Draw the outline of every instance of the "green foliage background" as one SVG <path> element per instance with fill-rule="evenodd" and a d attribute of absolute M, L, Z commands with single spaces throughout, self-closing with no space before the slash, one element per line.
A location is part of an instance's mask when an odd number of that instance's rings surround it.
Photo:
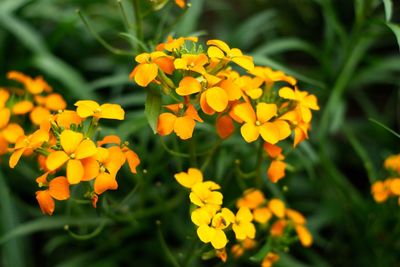
<path fill-rule="evenodd" d="M 265 182 L 265 188 L 305 214 L 316 242 L 310 250 L 295 245 L 288 255 L 283 255 L 277 266 L 400 266 L 400 213 L 396 200 L 383 204 L 375 204 L 370 194 L 370 183 L 386 177 L 381 164 L 387 155 L 400 152 L 400 139 L 370 120 L 374 119 L 398 132 L 400 127 L 400 25 L 400 6 L 398 1 L 382 0 L 274 0 L 230 1 L 192 0 L 192 7 L 185 13 L 171 2 L 155 13 L 150 12 L 150 3 L 142 1 L 145 46 L 158 43 L 170 32 L 176 36 L 197 34 L 204 39 L 219 38 L 252 55 L 256 63 L 283 70 L 298 79 L 302 88 L 318 96 L 321 109 L 315 116 L 310 138 L 291 153 L 289 161 L 294 168 L 278 186 Z M 145 92 L 127 79 L 134 65 L 133 55 L 144 49 L 133 36 L 136 30 L 133 1 L 77 0 L 0 0 L 0 84 L 6 86 L 5 73 L 10 70 L 18 70 L 33 76 L 40 74 L 72 104 L 79 99 L 90 99 L 121 104 L 127 112 L 127 120 L 120 124 L 107 124 L 103 131 L 116 132 L 129 141 L 142 159 L 139 175 L 131 176 L 126 169 L 119 180 L 119 191 L 106 193 L 96 211 L 74 200 L 58 205 L 54 217 L 42 216 L 34 197 L 36 186 L 34 179 L 38 174 L 33 163 L 24 161 L 12 173 L 7 167 L 7 160 L 2 159 L 0 177 L 0 266 L 38 266 L 218 266 L 218 261 L 193 261 L 200 244 L 190 247 L 196 237 L 190 220 L 187 196 L 173 179 L 172 174 L 189 167 L 188 158 L 172 157 L 165 148 L 177 145 L 173 137 L 161 139 L 152 134 L 143 112 Z M 232 201 L 242 193 L 231 164 L 241 158 L 241 166 L 250 170 L 255 161 L 248 156 L 254 150 L 237 137 L 224 142 L 207 169 L 206 176 L 215 178 L 226 189 L 225 200 Z M 197 134 L 197 151 L 206 151 L 213 142 L 212 127 L 202 126 Z M 252 266 L 251 262 L 230 261 L 229 266 Z M 79 14 L 86 20 L 90 29 L 81 20 Z M 191 146 L 184 142 L 183 152 Z M 125 20 L 121 13 L 121 7 L 126 14 Z M 287 186 L 287 191 L 277 190 Z"/>

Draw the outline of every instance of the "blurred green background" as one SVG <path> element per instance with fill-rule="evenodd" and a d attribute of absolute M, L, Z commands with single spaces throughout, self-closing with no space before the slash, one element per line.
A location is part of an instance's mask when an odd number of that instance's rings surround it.
<path fill-rule="evenodd" d="M 229 0 L 192 0 L 192 6 L 185 12 L 169 1 L 159 11 L 153 11 L 150 1 L 141 1 L 145 47 L 164 41 L 167 35 L 198 35 L 204 40 L 218 38 L 252 55 L 257 64 L 283 70 L 299 80 L 301 89 L 317 95 L 321 109 L 314 117 L 310 140 L 304 143 L 287 158 L 294 169 L 278 186 L 266 183 L 264 191 L 284 199 L 290 206 L 303 212 L 308 217 L 308 224 L 316 242 L 309 250 L 295 244 L 276 266 L 400 266 L 400 211 L 396 199 L 383 204 L 375 204 L 370 194 L 371 181 L 386 178 L 381 164 L 387 155 L 400 152 L 400 139 L 369 119 L 375 120 L 398 132 L 400 128 L 400 2 L 387 0 L 253 0 L 249 1 Z M 215 266 L 219 261 L 200 261 L 188 259 L 189 244 L 196 235 L 190 221 L 188 197 L 172 178 L 173 173 L 189 167 L 184 158 L 172 158 L 164 149 L 160 138 L 151 133 L 143 113 L 145 92 L 127 79 L 134 66 L 134 55 L 143 49 L 132 34 L 136 32 L 133 1 L 75 0 L 0 0 L 0 84 L 7 87 L 6 72 L 16 69 L 32 76 L 41 75 L 72 104 L 79 99 L 92 99 L 121 104 L 127 112 L 127 120 L 122 123 L 104 125 L 104 131 L 117 132 L 131 143 L 142 160 L 139 175 L 131 176 L 126 169 L 119 180 L 119 191 L 106 193 L 97 211 L 75 202 L 58 203 L 54 217 L 41 216 L 35 197 L 37 170 L 28 159 L 11 172 L 7 167 L 7 159 L 1 159 L 0 186 L 0 266 L 38 266 Z M 240 138 L 225 142 L 207 171 L 207 177 L 213 177 L 226 188 L 233 183 L 232 162 L 237 158 L 245 158 L 253 150 L 244 146 Z M 229 261 L 227 266 L 257 266 L 249 261 Z M 232 202 L 241 192 L 232 184 L 233 191 L 225 197 Z M 198 140 L 209 140 L 206 127 L 198 136 Z M 174 144 L 173 137 L 164 139 L 168 146 Z M 63 228 L 69 224 L 69 232 Z M 284 186 L 289 190 L 281 193 Z"/>

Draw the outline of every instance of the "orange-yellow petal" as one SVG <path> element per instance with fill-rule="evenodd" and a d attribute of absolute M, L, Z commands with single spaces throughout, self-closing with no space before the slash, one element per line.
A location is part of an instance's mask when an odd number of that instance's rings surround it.
<path fill-rule="evenodd" d="M 15 150 L 11 155 L 9 159 L 9 166 L 10 168 L 14 168 L 17 164 L 20 158 L 25 151 L 27 149 L 23 148 L 22 148 Z"/>
<path fill-rule="evenodd" d="M 15 143 L 19 137 L 24 135 L 24 131 L 22 127 L 18 124 L 14 123 L 11 123 L 7 125 L 7 126 L 2 132 L 5 139 L 10 143 Z"/>
<path fill-rule="evenodd" d="M 176 179 L 178 183 L 187 188 L 192 188 L 194 185 L 203 181 L 203 177 L 202 173 L 199 169 L 193 168 L 189 168 L 187 173 L 185 172 L 181 172 L 174 175 L 175 180 Z"/>
<path fill-rule="evenodd" d="M 34 108 L 33 103 L 27 100 L 22 100 L 24 101 L 17 102 L 12 108 L 12 113 L 16 115 L 23 115 L 29 112 Z"/>
<path fill-rule="evenodd" d="M 43 107 L 39 106 L 36 106 L 30 113 L 30 119 L 34 125 L 40 125 L 44 120 L 48 120 L 51 114 L 49 110 Z"/>
<path fill-rule="evenodd" d="M 97 160 L 93 157 L 89 157 L 81 160 L 84 170 L 84 174 L 82 178 L 82 181 L 89 181 L 93 179 L 98 176 L 100 170 L 100 166 Z"/>
<path fill-rule="evenodd" d="M 307 228 L 301 225 L 297 225 L 295 228 L 296 231 L 298 236 L 301 243 L 304 247 L 308 247 L 312 245 L 313 239 L 311 234 Z"/>
<path fill-rule="evenodd" d="M 6 127 L 9 122 L 11 114 L 10 110 L 7 108 L 0 108 L 0 129 L 4 128 L 5 127 Z"/>
<path fill-rule="evenodd" d="M 125 113 L 121 106 L 117 104 L 104 104 L 100 106 L 101 111 L 100 116 L 100 118 L 111 119 L 124 120 Z"/>
<path fill-rule="evenodd" d="M 143 87 L 145 87 L 157 77 L 158 73 L 158 68 L 157 64 L 153 63 L 143 63 L 138 66 L 137 67 L 134 79 L 137 84 Z"/>
<path fill-rule="evenodd" d="M 233 121 L 231 117 L 227 115 L 223 115 L 223 116 L 217 118 L 216 122 L 216 126 L 217 132 L 220 138 L 225 139 L 232 135 L 235 129 L 234 126 Z"/>
<path fill-rule="evenodd" d="M 46 166 L 48 170 L 53 171 L 57 169 L 63 165 L 63 164 L 69 160 L 69 156 L 63 151 L 55 151 L 51 153 L 50 153 L 46 160 Z"/>
<path fill-rule="evenodd" d="M 178 117 L 175 122 L 174 127 L 174 131 L 178 137 L 179 136 L 183 141 L 192 137 L 195 126 L 195 121 L 187 116 L 183 116 L 185 117 Z"/>
<path fill-rule="evenodd" d="M 124 152 L 127 161 L 131 172 L 135 174 L 137 173 L 136 167 L 140 164 L 140 160 L 137 154 L 133 151 L 129 149 L 125 152 Z"/>
<path fill-rule="evenodd" d="M 173 132 L 174 128 L 175 122 L 177 118 L 174 114 L 170 113 L 161 113 L 158 119 L 157 128 L 157 130 L 158 134 L 163 135 L 161 136 L 168 135 Z"/>
<path fill-rule="evenodd" d="M 232 57 L 232 59 L 231 60 L 246 70 L 250 71 L 250 70 L 254 69 L 254 65 L 253 58 L 249 56 L 238 56 L 236 57 Z"/>
<path fill-rule="evenodd" d="M 241 126 L 241 134 L 245 140 L 245 141 L 249 143 L 254 141 L 257 140 L 260 134 L 260 132 L 259 127 L 255 126 L 253 123 L 247 122 Z"/>
<path fill-rule="evenodd" d="M 95 180 L 94 185 L 94 190 L 97 195 L 101 194 L 107 190 L 114 190 L 118 188 L 118 185 L 116 180 L 115 177 L 108 173 L 102 172 L 104 173 L 100 173 Z"/>
<path fill-rule="evenodd" d="M 200 82 L 196 79 L 190 76 L 186 76 L 180 81 L 179 86 L 176 90 L 177 94 L 181 96 L 185 96 L 200 92 L 201 88 L 201 86 Z"/>
<path fill-rule="evenodd" d="M 250 103 L 240 103 L 242 104 L 235 105 L 233 109 L 233 114 L 242 120 L 249 123 L 255 123 L 256 121 L 256 115 L 253 108 Z"/>
<path fill-rule="evenodd" d="M 75 154 L 75 158 L 77 159 L 81 159 L 93 156 L 94 155 L 97 153 L 97 149 L 93 141 L 89 139 L 85 139 L 80 143 L 74 152 Z"/>
<path fill-rule="evenodd" d="M 55 203 L 48 190 L 44 190 L 42 191 L 37 191 L 36 194 L 36 198 L 39 204 L 41 210 L 43 214 L 45 214 L 52 215 L 54 211 L 55 207 Z"/>
<path fill-rule="evenodd" d="M 62 176 L 60 176 L 53 179 L 49 182 L 49 192 L 52 197 L 57 200 L 65 200 L 69 198 L 70 197 L 70 193 L 68 180 L 64 177 Z"/>
<path fill-rule="evenodd" d="M 267 174 L 270 180 L 274 183 L 278 182 L 281 179 L 285 176 L 285 169 L 286 165 L 285 162 L 277 160 L 273 160 L 275 161 L 272 161 L 267 171 Z"/>
<path fill-rule="evenodd" d="M 67 164 L 67 168 L 66 172 L 68 181 L 70 184 L 76 184 L 80 182 L 84 176 L 84 168 L 80 160 L 70 159 Z"/>
<path fill-rule="evenodd" d="M 91 100 L 79 100 L 81 101 L 77 101 L 74 105 L 77 107 L 76 111 L 79 117 L 80 116 L 82 118 L 93 116 L 94 112 L 99 109 L 100 105 L 96 102 Z"/>
<path fill-rule="evenodd" d="M 274 198 L 276 199 L 271 199 L 268 204 L 269 209 L 271 210 L 273 214 L 279 218 L 283 218 L 285 214 L 285 204 L 279 199 L 278 199 Z"/>
<path fill-rule="evenodd" d="M 60 142 L 62 147 L 67 154 L 73 154 L 83 139 L 83 134 L 70 130 L 64 130 L 60 135 Z"/>
<path fill-rule="evenodd" d="M 45 104 L 46 108 L 51 110 L 54 111 L 63 110 L 65 109 L 67 105 L 64 99 L 60 94 L 56 93 L 52 93 L 45 98 Z"/>
<path fill-rule="evenodd" d="M 263 139 L 267 142 L 273 144 L 277 143 L 280 139 L 279 132 L 279 128 L 273 123 L 267 122 L 263 124 L 258 128 Z"/>
<path fill-rule="evenodd" d="M 269 120 L 277 114 L 277 108 L 276 104 L 269 104 L 262 102 L 258 104 L 256 108 L 257 119 L 262 123 L 269 121 Z"/>
<path fill-rule="evenodd" d="M 218 87 L 213 87 L 211 88 L 206 90 L 205 95 L 206 93 L 206 100 L 208 105 L 214 110 L 218 112 L 223 112 L 221 111 L 225 110 L 228 105 L 228 96 L 226 92 L 222 88 Z"/>

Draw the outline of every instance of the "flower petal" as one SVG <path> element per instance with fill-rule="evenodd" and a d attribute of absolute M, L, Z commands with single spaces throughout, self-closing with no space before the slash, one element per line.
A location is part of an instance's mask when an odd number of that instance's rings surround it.
<path fill-rule="evenodd" d="M 69 160 L 69 156 L 63 151 L 55 151 L 51 153 L 50 153 L 46 160 L 46 166 L 49 171 L 53 171 L 57 169 L 63 165 L 63 164 Z"/>
<path fill-rule="evenodd" d="M 157 130 L 158 134 L 162 135 L 162 136 L 171 134 L 172 133 L 174 129 L 174 125 L 177 118 L 174 114 L 170 113 L 161 113 L 158 119 L 157 128 Z"/>
<path fill-rule="evenodd" d="M 68 180 L 65 177 L 61 176 L 60 176 L 53 179 L 49 182 L 49 192 L 51 196 L 55 199 L 60 200 L 65 200 L 69 198 L 70 197 L 70 193 Z"/>
<path fill-rule="evenodd" d="M 252 123 L 247 122 L 241 126 L 241 134 L 245 140 L 245 141 L 249 143 L 254 141 L 257 140 L 260 134 L 260 132 L 259 127 L 256 126 Z"/>
<path fill-rule="evenodd" d="M 185 96 L 190 95 L 195 93 L 200 92 L 201 88 L 202 88 L 200 82 L 196 79 L 192 77 L 188 76 L 186 76 L 180 81 L 179 86 L 176 90 L 177 94 L 181 96 Z"/>
<path fill-rule="evenodd" d="M 174 131 L 178 137 L 179 136 L 183 141 L 192 137 L 195 126 L 195 121 L 189 117 L 187 116 L 183 116 L 185 117 L 178 117 L 175 122 L 174 127 Z"/>
<path fill-rule="evenodd" d="M 240 103 L 242 104 L 235 105 L 233 109 L 233 114 L 242 120 L 249 123 L 249 122 L 254 123 L 256 122 L 256 115 L 253 108 L 250 103 Z"/>
<path fill-rule="evenodd" d="M 193 168 L 189 168 L 187 173 L 185 172 L 181 172 L 174 175 L 174 176 L 178 183 L 187 188 L 192 188 L 194 185 L 203 181 L 203 177 L 202 173 L 199 169 Z"/>
<path fill-rule="evenodd" d="M 107 190 L 114 190 L 118 188 L 118 185 L 116 180 L 115 177 L 108 173 L 102 172 L 104 173 L 100 173 L 97 177 L 94 183 L 94 190 L 97 195 L 101 194 Z"/>
<path fill-rule="evenodd" d="M 79 144 L 75 151 L 75 158 L 77 159 L 81 159 L 93 156 L 94 155 L 97 153 L 97 149 L 93 141 L 89 139 L 85 139 Z"/>
<path fill-rule="evenodd" d="M 82 179 L 84 175 L 84 169 L 82 164 L 80 160 L 78 160 L 70 159 L 67 164 L 67 168 L 66 172 L 68 181 L 70 184 L 75 184 L 79 183 Z"/>
<path fill-rule="evenodd" d="M 259 127 L 259 130 L 261 135 L 264 140 L 265 141 L 271 144 L 275 144 L 276 143 L 280 140 L 279 137 L 280 137 L 279 134 L 280 134 L 279 129 L 274 123 L 266 122 Z"/>
<path fill-rule="evenodd" d="M 82 118 L 87 118 L 85 117 L 93 116 L 94 112 L 99 108 L 99 104 L 97 102 L 90 100 L 79 100 L 81 101 L 77 101 L 74 105 L 77 107 L 76 111 L 79 117 L 80 116 Z"/>
<path fill-rule="evenodd" d="M 134 77 L 134 79 L 137 84 L 143 87 L 145 87 L 157 77 L 158 73 L 158 68 L 157 64 L 153 63 L 143 63 L 139 65 L 138 64 Z"/>
<path fill-rule="evenodd" d="M 36 194 L 36 198 L 39 204 L 41 210 L 43 214 L 45 214 L 52 215 L 54 211 L 55 207 L 55 203 L 48 190 L 44 190 L 42 191 L 37 191 Z"/>
<path fill-rule="evenodd" d="M 111 119 L 124 120 L 125 113 L 121 106 L 117 104 L 104 104 L 100 106 L 101 111 L 100 116 L 100 118 Z"/>
<path fill-rule="evenodd" d="M 60 135 L 60 141 L 61 145 L 66 153 L 69 154 L 73 154 L 83 139 L 83 134 L 81 133 L 75 132 L 71 130 L 64 130 Z"/>
<path fill-rule="evenodd" d="M 208 105 L 214 110 L 218 112 L 223 112 L 221 111 L 225 110 L 228 105 L 228 96 L 226 92 L 222 88 L 218 87 L 213 87 L 211 88 L 206 90 L 205 95 L 206 93 L 206 100 Z"/>
<path fill-rule="evenodd" d="M 269 121 L 269 120 L 277 114 L 277 108 L 276 104 L 270 104 L 262 102 L 258 104 L 256 108 L 257 115 L 257 119 L 262 123 Z"/>

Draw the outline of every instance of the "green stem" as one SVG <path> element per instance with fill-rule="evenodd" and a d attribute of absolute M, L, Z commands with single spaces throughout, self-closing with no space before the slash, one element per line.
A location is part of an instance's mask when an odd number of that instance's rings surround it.
<path fill-rule="evenodd" d="M 161 222 L 159 221 L 156 222 L 157 228 L 157 234 L 161 247 L 161 248 L 169 260 L 172 265 L 172 266 L 176 267 L 180 267 L 180 266 L 176 259 L 168 247 L 163 235 L 161 228 Z"/>
<path fill-rule="evenodd" d="M 400 138 L 400 134 L 396 133 L 396 132 L 385 125 L 374 119 L 370 118 L 369 119 L 370 121 L 380 126 L 394 135 L 399 138 Z"/>
<path fill-rule="evenodd" d="M 183 258 L 182 266 L 186 267 L 189 266 L 191 261 L 196 254 L 194 252 L 196 248 L 196 243 L 197 245 L 198 241 L 195 236 L 190 244 L 185 256 L 184 260 Z"/>
<path fill-rule="evenodd" d="M 193 137 L 189 139 L 189 155 L 190 163 L 191 167 L 197 167 L 197 158 L 194 139 Z"/>
<path fill-rule="evenodd" d="M 259 187 L 257 188 L 261 188 L 263 183 L 262 180 L 262 171 L 263 153 L 264 150 L 263 147 L 264 142 L 263 139 L 260 139 L 258 147 L 257 158 L 257 163 L 255 171 L 256 173 L 256 185 Z"/>
<path fill-rule="evenodd" d="M 95 230 L 90 233 L 81 235 L 73 232 L 70 230 L 69 225 L 65 225 L 64 228 L 68 233 L 69 235 L 75 239 L 80 240 L 88 240 L 93 238 L 99 235 L 102 231 L 107 223 L 105 222 L 107 221 L 102 221 Z"/>
<path fill-rule="evenodd" d="M 179 152 L 169 148 L 165 142 L 163 138 L 164 137 L 160 137 L 160 142 L 164 149 L 170 154 L 174 156 L 188 158 L 190 157 L 189 154 Z"/>
<path fill-rule="evenodd" d="M 210 162 L 215 152 L 219 147 L 221 144 L 223 140 L 224 139 L 218 139 L 215 143 L 211 148 L 201 167 L 201 171 L 204 172 L 205 168 L 206 169 Z"/>
<path fill-rule="evenodd" d="M 92 139 L 95 132 L 98 126 L 98 119 L 94 117 L 92 117 L 92 119 L 88 128 L 88 130 L 85 137 Z"/>

